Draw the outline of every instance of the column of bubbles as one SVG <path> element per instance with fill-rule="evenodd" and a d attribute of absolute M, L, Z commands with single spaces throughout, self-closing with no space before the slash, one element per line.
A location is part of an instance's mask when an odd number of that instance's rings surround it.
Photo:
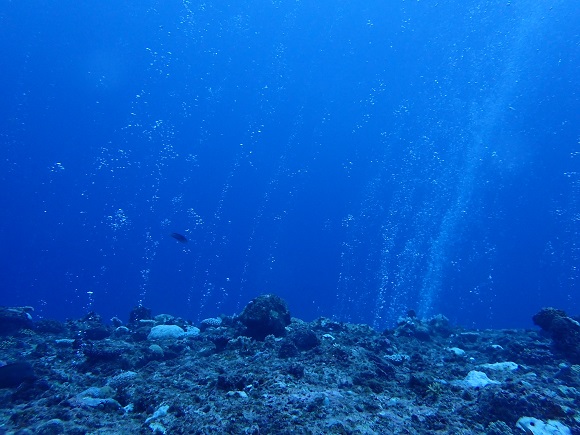
<path fill-rule="evenodd" d="M 172 61 L 172 53 L 163 49 L 166 36 L 161 27 L 153 32 L 150 42 L 153 49 L 147 46 L 142 47 L 143 53 L 149 57 L 146 74 L 139 84 L 139 89 L 130 102 L 130 108 L 125 125 L 121 126 L 114 137 L 109 143 L 101 147 L 100 153 L 96 156 L 91 184 L 84 195 L 88 198 L 97 196 L 92 187 L 100 188 L 99 199 L 103 201 L 104 215 L 101 223 L 110 229 L 110 244 L 109 249 L 102 250 L 103 264 L 100 277 L 107 272 L 107 257 L 114 257 L 117 250 L 123 248 L 126 252 L 133 244 L 143 248 L 142 259 L 137 271 L 139 282 L 136 297 L 140 306 L 145 303 L 153 265 L 159 243 L 158 221 L 160 193 L 167 166 L 177 157 L 174 147 L 175 126 L 167 119 L 160 116 L 162 110 L 151 90 L 168 79 Z M 156 10 L 150 9 L 147 14 L 156 14 Z"/>
<path fill-rule="evenodd" d="M 566 215 L 566 221 L 564 224 L 567 228 L 567 232 L 569 235 L 567 242 L 568 246 L 566 251 L 570 253 L 570 257 L 566 265 L 567 270 L 564 272 L 567 282 L 563 285 L 568 289 L 567 298 L 571 307 L 575 307 L 578 311 L 578 306 L 577 291 L 580 285 L 580 170 L 572 170 L 564 174 L 568 179 L 570 183 L 570 199 Z M 570 168 L 580 168 L 580 151 L 573 151 L 570 156 Z M 580 147 L 580 136 L 577 140 L 576 148 Z"/>
<path fill-rule="evenodd" d="M 280 38 L 268 42 L 264 49 L 267 53 L 262 67 L 256 71 L 255 82 L 245 84 L 253 87 L 256 101 L 251 103 L 255 106 L 254 111 L 244 114 L 247 124 L 247 128 L 240 142 L 231 168 L 224 183 L 212 221 L 206 225 L 211 229 L 207 232 L 213 236 L 207 241 L 213 248 L 214 255 L 205 260 L 205 277 L 199 310 L 201 314 L 209 300 L 214 300 L 218 309 L 226 302 L 236 301 L 236 309 L 247 302 L 247 281 L 255 266 L 270 271 L 276 260 L 277 241 L 275 237 L 270 239 L 265 259 L 255 249 L 256 238 L 260 237 L 264 228 L 272 228 L 268 225 L 264 226 L 265 220 L 275 225 L 281 221 L 287 212 L 287 208 L 280 210 L 271 209 L 271 200 L 273 196 L 282 194 L 278 191 L 281 179 L 292 176 L 292 170 L 287 167 L 287 158 L 295 144 L 296 137 L 301 125 L 301 116 L 297 113 L 290 136 L 282 146 L 264 139 L 264 133 L 276 125 L 279 108 L 288 96 L 286 87 L 288 79 L 288 73 L 285 54 L 285 40 L 291 36 L 285 30 L 280 29 Z M 215 271 L 222 262 L 222 255 L 228 248 L 230 241 L 229 230 L 231 223 L 227 217 L 229 196 L 238 175 L 242 169 L 252 168 L 256 171 L 270 170 L 264 166 L 256 167 L 254 161 L 257 155 L 262 155 L 265 149 L 280 146 L 279 160 L 262 196 L 261 204 L 256 208 L 245 251 L 239 282 L 233 283 L 230 277 L 215 276 Z M 239 33 L 240 38 L 255 38 L 248 17 L 242 14 L 224 18 L 226 22 L 223 26 L 231 32 Z M 292 17 L 299 5 L 291 7 L 284 20 L 284 27 L 293 25 Z M 236 295 L 231 294 L 229 288 L 237 288 Z M 264 289 L 252 289 L 252 291 L 264 291 Z M 188 16 L 193 16 L 190 7 Z M 292 200 L 288 199 L 287 204 Z"/>
<path fill-rule="evenodd" d="M 517 100 L 518 81 L 530 48 L 525 46 L 531 34 L 537 35 L 541 13 L 530 11 L 513 34 L 498 32 L 500 41 L 492 42 L 477 53 L 451 53 L 449 68 L 467 58 L 472 58 L 472 77 L 456 77 L 451 81 L 424 89 L 426 100 L 432 102 L 429 110 L 412 114 L 423 122 L 420 129 L 409 131 L 404 126 L 412 119 L 408 113 L 416 110 L 412 101 L 403 102 L 393 114 L 400 132 L 388 136 L 382 170 L 379 176 L 373 175 L 359 211 L 351 214 L 342 256 L 342 269 L 338 287 L 338 313 L 352 312 L 351 305 L 362 306 L 374 300 L 373 325 L 392 322 L 408 308 L 417 308 L 422 316 L 435 313 L 446 276 L 460 269 L 463 261 L 482 262 L 481 278 L 474 278 L 474 287 L 468 290 L 462 303 L 469 304 L 489 296 L 494 283 L 492 266 L 495 249 L 483 234 L 473 251 L 478 258 L 458 258 L 454 250 L 467 226 L 482 226 L 481 192 L 489 186 L 490 169 L 497 165 L 506 150 L 500 149 L 507 138 L 502 137 L 502 127 L 513 110 L 512 101 Z M 483 83 L 477 83 L 477 75 L 480 70 L 500 71 L 497 75 Z M 458 91 L 463 85 L 475 89 L 470 99 L 462 101 Z M 379 249 L 373 242 L 364 246 L 360 241 L 363 237 L 383 240 Z M 393 159 L 392 149 L 402 149 L 401 159 Z M 483 69 L 480 59 L 485 59 L 495 65 Z M 370 216 L 378 216 L 383 223 L 379 226 Z M 456 126 L 444 124 L 447 119 L 455 120 Z M 371 294 L 361 283 L 373 287 Z M 363 129 L 364 123 L 357 123 L 355 129 Z M 367 268 L 377 264 L 377 271 Z"/>
<path fill-rule="evenodd" d="M 255 213 L 245 252 L 243 263 L 243 269 L 240 282 L 236 309 L 240 309 L 244 301 L 243 296 L 257 289 L 248 289 L 247 284 L 251 268 L 256 266 L 272 273 L 276 258 L 276 253 L 278 246 L 278 230 L 284 217 L 292 205 L 292 192 L 280 192 L 280 182 L 293 175 L 292 169 L 288 167 L 288 160 L 296 143 L 299 132 L 302 126 L 302 116 L 298 114 L 289 137 L 282 148 L 276 165 L 262 196 L 261 202 Z M 263 228 L 268 228 L 270 236 L 266 242 L 266 258 L 260 258 L 255 249 L 256 243 L 263 242 L 260 238 Z M 272 199 L 279 199 L 278 196 L 286 196 L 281 209 L 271 206 Z M 268 284 L 267 278 L 262 284 L 267 288 Z M 273 115 L 273 107 L 269 113 L 269 115 Z"/>

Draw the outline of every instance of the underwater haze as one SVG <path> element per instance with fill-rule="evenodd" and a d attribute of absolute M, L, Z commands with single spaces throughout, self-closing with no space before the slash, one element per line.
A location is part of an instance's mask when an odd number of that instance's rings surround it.
<path fill-rule="evenodd" d="M 1 148 L 0 305 L 32 305 L 38 317 L 72 319 L 91 311 L 124 319 L 137 304 L 192 320 L 237 313 L 255 296 L 273 292 L 287 301 L 293 316 L 308 320 L 321 316 L 386 328 L 411 309 L 423 317 L 441 313 L 457 324 L 477 328 L 531 327 L 531 316 L 546 305 L 578 315 L 580 304 L 580 10 L 574 0 L 439 1 L 411 0 L 281 0 L 259 1 L 122 0 L 45 2 L 6 0 L 0 6 L 0 138 Z"/>

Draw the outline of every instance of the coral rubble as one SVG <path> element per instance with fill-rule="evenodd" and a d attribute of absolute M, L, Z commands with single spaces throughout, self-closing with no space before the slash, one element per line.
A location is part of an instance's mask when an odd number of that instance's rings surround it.
<path fill-rule="evenodd" d="M 443 315 L 421 320 L 411 312 L 400 319 L 395 329 L 378 332 L 365 325 L 354 325 L 323 318 L 308 323 L 291 317 L 285 302 L 271 294 L 254 299 L 239 316 L 222 316 L 204 320 L 198 326 L 170 315 L 155 315 L 142 306 L 134 310 L 127 325 L 116 318 L 109 324 L 93 312 L 81 319 L 64 323 L 43 320 L 34 321 L 27 308 L 0 308 L 0 325 L 4 325 L 0 339 L 4 363 L 0 368 L 0 434 L 222 434 L 520 434 L 531 433 L 580 434 L 580 369 L 573 346 L 578 323 L 558 310 L 542 311 L 534 320 L 548 332 L 532 330 L 467 330 L 452 326 Z"/>

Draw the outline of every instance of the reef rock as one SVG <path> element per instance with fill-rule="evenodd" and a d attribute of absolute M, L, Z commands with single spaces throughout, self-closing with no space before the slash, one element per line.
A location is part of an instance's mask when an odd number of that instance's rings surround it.
<path fill-rule="evenodd" d="M 553 308 L 543 308 L 540 312 L 533 316 L 534 323 L 550 334 L 556 351 L 560 353 L 574 364 L 580 364 L 580 323 L 576 320 L 566 315 L 564 311 Z"/>
<path fill-rule="evenodd" d="M 291 318 L 289 310 L 286 302 L 276 295 L 270 294 L 258 296 L 247 305 L 239 316 L 239 321 L 245 326 L 245 330 L 239 335 L 245 335 L 253 338 L 257 340 L 263 340 L 268 335 L 273 335 L 277 337 L 285 336 L 285 327 L 290 324 Z"/>

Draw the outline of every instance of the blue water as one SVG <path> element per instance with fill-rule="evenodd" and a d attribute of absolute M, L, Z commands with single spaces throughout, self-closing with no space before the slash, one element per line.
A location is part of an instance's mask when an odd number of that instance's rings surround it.
<path fill-rule="evenodd" d="M 383 1 L 180 1 L 126 0 L 35 2 L 5 0 L 0 6 L 0 135 L 1 147 L 0 284 L 2 305 L 32 305 L 39 317 L 76 318 L 91 310 L 125 319 L 136 304 L 193 320 L 238 312 L 254 296 L 272 291 L 287 301 L 293 315 L 307 320 L 322 316 L 387 328 L 411 308 L 424 317 L 441 312 L 456 323 L 471 327 L 531 327 L 531 316 L 543 306 L 555 306 L 576 315 L 580 308 L 580 10 L 572 1 Z M 175 231 L 190 239 L 185 245 L 169 236 Z"/>

